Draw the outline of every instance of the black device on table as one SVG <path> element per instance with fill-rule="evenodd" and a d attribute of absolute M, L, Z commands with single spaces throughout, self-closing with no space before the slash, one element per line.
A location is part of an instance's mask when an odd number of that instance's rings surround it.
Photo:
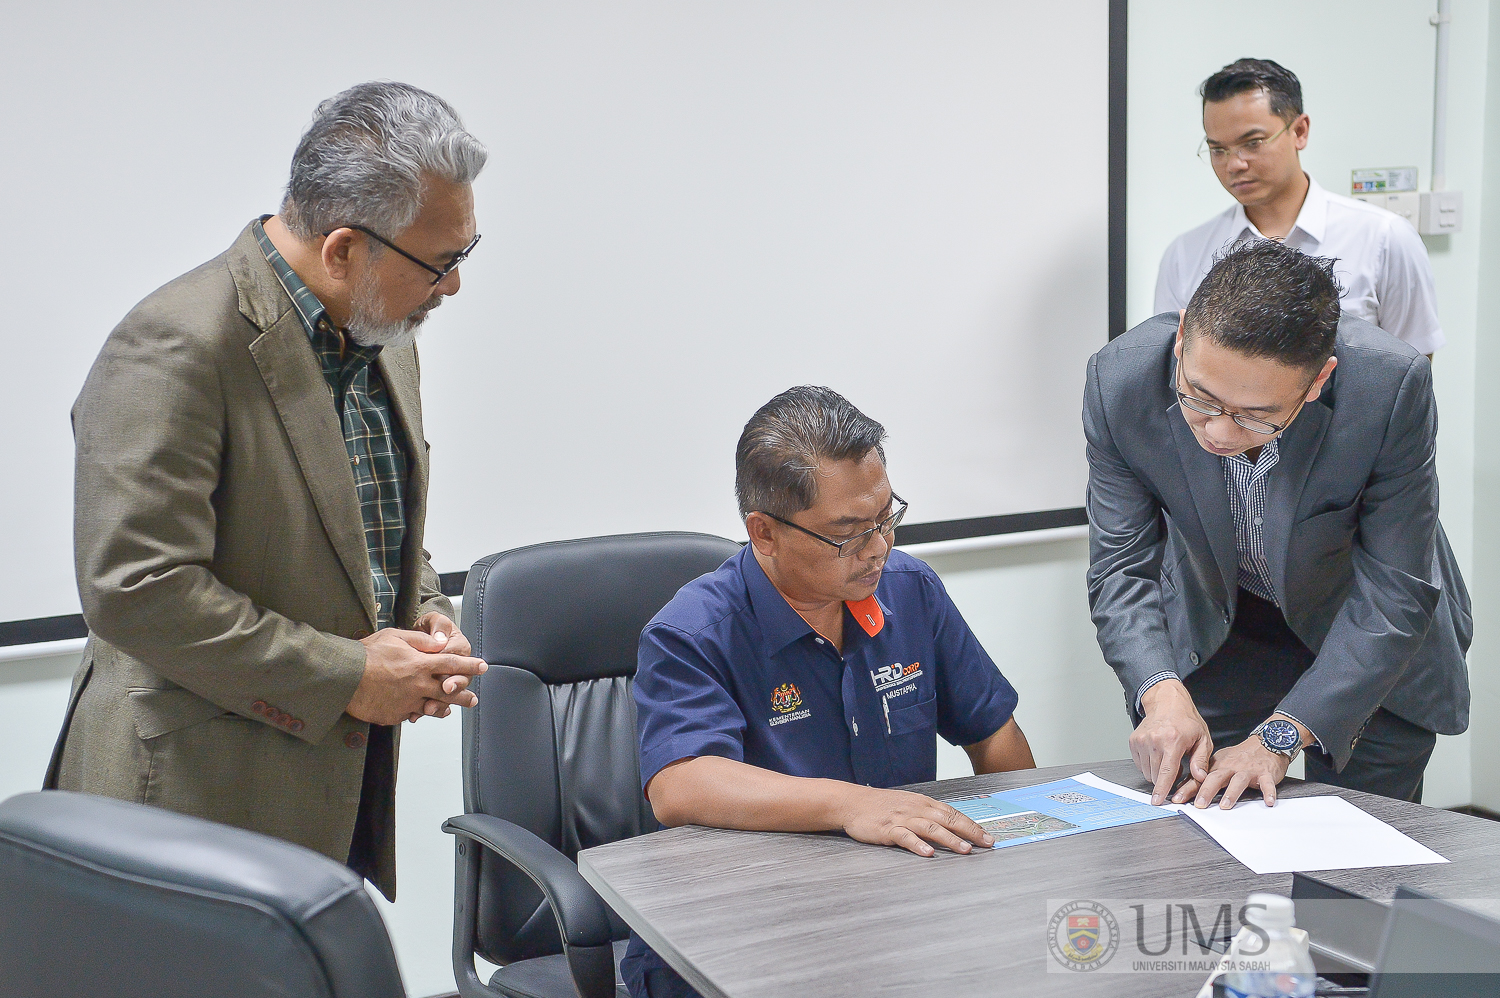
<path fill-rule="evenodd" d="M 1366 995 L 1372 998 L 1500 998 L 1500 922 L 1469 909 L 1405 887 L 1398 888 L 1390 907 L 1308 875 L 1294 874 L 1292 897 L 1297 903 L 1298 926 L 1307 930 L 1320 973 L 1316 995 L 1329 997 Z M 1368 987 L 1362 986 L 1365 973 L 1325 971 L 1325 965 L 1368 971 Z M 1214 988 L 1215 998 L 1228 995 L 1220 982 Z"/>

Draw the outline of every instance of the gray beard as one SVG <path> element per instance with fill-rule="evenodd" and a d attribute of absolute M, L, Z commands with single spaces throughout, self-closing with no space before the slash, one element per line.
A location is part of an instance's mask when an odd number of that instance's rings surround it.
<path fill-rule="evenodd" d="M 383 322 L 378 317 L 383 310 L 380 296 L 372 270 L 366 270 L 355 287 L 351 301 L 351 316 L 347 329 L 350 339 L 361 347 L 403 348 L 412 344 L 430 312 L 442 303 L 442 296 L 434 295 L 416 311 L 403 319 L 392 322 Z"/>

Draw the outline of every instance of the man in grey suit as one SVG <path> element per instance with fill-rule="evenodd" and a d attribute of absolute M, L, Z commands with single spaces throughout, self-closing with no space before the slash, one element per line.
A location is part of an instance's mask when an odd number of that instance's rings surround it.
<path fill-rule="evenodd" d="M 225 253 L 149 295 L 109 335 L 74 408 L 76 571 L 89 638 L 45 785 L 134 800 L 282 837 L 346 862 L 394 898 L 394 795 L 398 723 L 477 702 L 467 679 L 484 668 L 456 627 L 423 545 L 428 473 L 414 337 L 427 314 L 460 288 L 457 267 L 477 242 L 471 187 L 486 153 L 441 99 L 404 84 L 371 82 L 323 101 L 297 148 L 282 213 L 252 221 Z"/>
<path fill-rule="evenodd" d="M 1133 760 L 1154 786 L 1153 799 L 1209 805 L 1221 790 L 1227 808 L 1249 787 L 1274 804 L 1277 785 L 1300 750 L 1308 779 L 1415 801 L 1438 733 L 1456 734 L 1466 729 L 1469 697 L 1465 654 L 1473 632 L 1469 598 L 1439 520 L 1435 452 L 1436 416 L 1429 363 L 1417 351 L 1363 320 L 1343 315 L 1331 263 L 1264 240 L 1223 255 L 1196 290 L 1186 310 L 1149 319 L 1097 352 L 1088 365 L 1083 413 L 1090 473 L 1087 501 L 1091 525 L 1089 594 L 1101 650 L 1121 681 L 1135 730 L 1130 741 Z"/>

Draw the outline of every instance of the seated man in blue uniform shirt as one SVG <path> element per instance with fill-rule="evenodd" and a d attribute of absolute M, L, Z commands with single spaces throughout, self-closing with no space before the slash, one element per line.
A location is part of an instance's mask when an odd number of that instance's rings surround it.
<path fill-rule="evenodd" d="M 789 832 L 843 831 L 858 841 L 902 847 L 927 858 L 939 846 L 961 854 L 994 844 L 991 836 L 950 805 L 892 787 L 936 779 L 936 735 L 965 747 L 978 774 L 1034 767 L 1030 747 L 1013 716 L 1018 696 L 977 641 L 930 567 L 893 549 L 893 532 L 907 508 L 886 478 L 882 427 L 829 388 L 798 387 L 771 399 L 746 424 L 736 451 L 736 491 L 751 543 L 719 569 L 686 585 L 643 631 L 635 686 L 644 791 L 661 823 Z M 634 935 L 621 971 L 635 998 L 679 998 L 696 992 Z"/>

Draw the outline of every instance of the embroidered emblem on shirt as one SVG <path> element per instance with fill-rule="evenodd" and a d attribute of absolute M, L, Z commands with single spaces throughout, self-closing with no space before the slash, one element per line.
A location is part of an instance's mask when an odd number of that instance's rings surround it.
<path fill-rule="evenodd" d="M 810 716 L 810 709 L 802 708 L 801 692 L 795 684 L 787 683 L 776 688 L 772 694 L 772 708 L 780 715 L 771 717 L 767 723 L 771 726 L 776 726 L 789 722 L 804 719 Z"/>
<path fill-rule="evenodd" d="M 922 675 L 919 661 L 908 664 L 894 663 L 888 666 L 884 666 L 871 672 L 872 681 L 877 692 L 883 692 L 892 686 L 911 681 Z"/>

